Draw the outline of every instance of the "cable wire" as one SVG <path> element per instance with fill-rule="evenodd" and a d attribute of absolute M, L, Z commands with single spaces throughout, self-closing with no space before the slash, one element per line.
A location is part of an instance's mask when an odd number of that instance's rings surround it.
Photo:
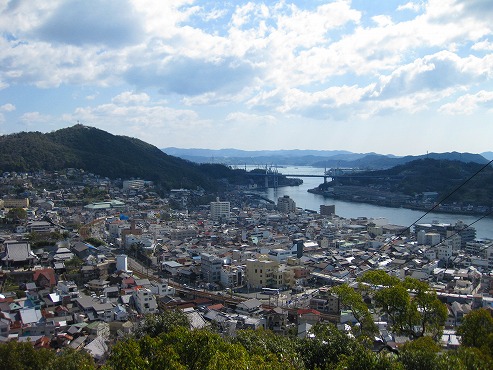
<path fill-rule="evenodd" d="M 410 225 L 400 232 L 396 237 L 396 239 L 400 237 L 414 226 L 418 222 L 430 213 L 440 205 L 447 199 L 459 190 L 476 176 L 486 168 L 492 164 L 493 160 L 491 160 L 482 167 L 461 184 L 450 193 L 438 202 L 430 209 L 427 211 L 420 217 Z M 492 214 L 493 210 L 487 214 L 478 219 L 466 227 L 466 228 L 484 218 Z M 391 240 L 383 245 L 382 248 L 387 246 L 393 241 Z M 461 231 L 465 229 L 463 228 Z"/>

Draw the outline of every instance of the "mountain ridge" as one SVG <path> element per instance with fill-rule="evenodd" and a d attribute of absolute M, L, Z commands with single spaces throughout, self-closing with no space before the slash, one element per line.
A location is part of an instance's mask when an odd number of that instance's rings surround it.
<path fill-rule="evenodd" d="M 114 135 L 96 128 L 78 124 L 74 126 L 47 133 L 33 132 L 23 132 L 0 136 L 0 170 L 6 171 L 29 172 L 39 170 L 58 170 L 66 168 L 80 168 L 101 176 L 112 178 L 142 178 L 158 182 L 166 188 L 176 187 L 199 186 L 206 188 L 214 187 L 213 180 L 202 171 L 199 165 L 174 156 L 169 156 L 156 147 L 137 139 L 129 137 Z"/>
<path fill-rule="evenodd" d="M 436 153 L 431 153 L 415 156 L 396 156 L 391 154 L 363 153 L 354 153 L 342 150 L 302 150 L 298 149 L 288 150 L 266 150 L 250 151 L 235 149 L 182 149 L 174 147 L 160 149 L 169 154 L 198 163 L 221 163 L 229 165 L 252 165 L 267 164 L 305 166 L 325 168 L 335 168 L 346 167 L 366 169 L 384 169 L 403 164 L 418 159 L 429 158 L 436 159 L 457 160 L 465 163 L 472 162 L 484 164 L 490 160 L 479 154 L 454 152 Z"/>

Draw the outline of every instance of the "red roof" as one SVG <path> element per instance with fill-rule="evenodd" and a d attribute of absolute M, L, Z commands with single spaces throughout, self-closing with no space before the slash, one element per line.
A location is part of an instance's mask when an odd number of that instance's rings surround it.
<path fill-rule="evenodd" d="M 316 315 L 320 315 L 322 314 L 318 311 L 314 309 L 298 309 L 297 312 L 298 315 L 311 314 L 309 313 Z"/>
<path fill-rule="evenodd" d="M 224 308 L 223 304 L 215 304 L 213 305 L 207 306 L 207 309 L 211 310 L 220 311 Z"/>
<path fill-rule="evenodd" d="M 33 282 L 37 282 L 40 277 L 42 277 L 46 278 L 49 282 L 50 286 L 55 286 L 56 284 L 56 278 L 54 269 L 50 268 L 45 268 L 47 269 L 43 269 L 35 270 L 33 273 Z"/>

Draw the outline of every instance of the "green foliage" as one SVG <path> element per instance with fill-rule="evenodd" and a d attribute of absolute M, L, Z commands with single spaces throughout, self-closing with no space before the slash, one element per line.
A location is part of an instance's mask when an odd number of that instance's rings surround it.
<path fill-rule="evenodd" d="M 7 213 L 7 219 L 11 220 L 14 222 L 19 222 L 25 220 L 27 217 L 27 212 L 25 209 L 21 208 L 11 208 Z"/>
<path fill-rule="evenodd" d="M 198 370 L 207 369 L 222 369 L 226 370 L 235 369 L 270 369 L 274 370 L 295 369 L 288 364 L 278 361 L 275 355 L 268 357 L 253 353 L 249 353 L 242 344 L 226 341 L 218 335 L 207 330 L 190 330 L 183 327 L 176 327 L 170 331 L 153 338 L 146 335 L 139 339 L 131 338 L 117 343 L 113 348 L 105 367 L 106 370 L 147 369 L 194 369 Z"/>
<path fill-rule="evenodd" d="M 456 333 L 461 336 L 461 342 L 464 346 L 477 348 L 488 347 L 491 341 L 493 332 L 493 318 L 489 312 L 485 309 L 482 308 L 472 311 L 464 317 L 463 321 Z"/>
<path fill-rule="evenodd" d="M 156 147 L 134 138 L 113 135 L 95 128 L 77 125 L 45 134 L 38 132 L 24 132 L 16 134 L 0 136 L 0 167 L 5 171 L 18 171 L 27 172 L 43 169 L 49 171 L 61 170 L 67 168 L 79 168 L 95 174 L 112 178 L 143 178 L 154 181 L 163 187 L 169 189 L 175 187 L 195 188 L 199 186 L 205 189 L 214 190 L 216 186 L 213 176 L 198 165 L 166 154 Z M 95 198 L 100 199 L 102 194 L 97 193 Z M 226 173 L 232 171 L 223 166 Z"/>
<path fill-rule="evenodd" d="M 6 343 L 0 344 L 0 364 L 3 369 L 16 370 L 76 370 L 74 369 L 91 370 L 96 369 L 93 359 L 86 352 L 78 352 L 68 349 L 63 350 L 58 354 L 51 350 L 43 348 L 35 349 L 31 343 L 11 341 Z"/>
<path fill-rule="evenodd" d="M 341 360 L 345 356 L 350 356 L 359 345 L 355 340 L 340 331 L 332 324 L 324 324 L 318 323 L 312 327 L 311 332 L 316 336 L 313 338 L 306 338 L 299 341 L 297 345 L 299 354 L 304 364 L 306 369 L 327 369 L 334 368 Z"/>
<path fill-rule="evenodd" d="M 360 278 L 360 282 L 372 285 L 374 288 L 370 293 L 375 303 L 375 307 L 390 318 L 393 331 L 400 334 L 407 335 L 413 338 L 418 338 L 429 334 L 437 341 L 442 332 L 448 313 L 446 306 L 440 302 L 435 292 L 431 290 L 427 283 L 408 277 L 403 281 L 392 277 L 383 271 L 378 273 L 371 271 L 366 273 Z"/>
<path fill-rule="evenodd" d="M 64 263 L 68 273 L 77 273 L 82 265 L 84 264 L 84 261 L 78 257 L 76 255 L 69 260 L 65 261 L 65 263 Z"/>
<path fill-rule="evenodd" d="M 51 364 L 50 369 L 59 370 L 91 370 L 96 368 L 93 358 L 85 351 L 76 351 L 70 348 L 66 348 L 57 354 Z"/>
<path fill-rule="evenodd" d="M 146 315 L 144 319 L 140 324 L 136 332 L 136 336 L 141 337 L 145 336 L 156 337 L 163 333 L 167 333 L 178 327 L 190 328 L 190 323 L 187 316 L 180 310 L 165 310 L 158 314 L 152 314 Z"/>
<path fill-rule="evenodd" d="M 405 368 L 398 360 L 395 355 L 384 352 L 379 353 L 375 353 L 359 345 L 354 352 L 349 355 L 345 355 L 337 365 L 336 369 L 341 370 L 345 369 L 358 370 L 400 370 Z"/>
<path fill-rule="evenodd" d="M 429 369 L 431 370 L 439 368 L 438 358 L 440 349 L 430 337 L 422 337 L 413 341 L 407 342 L 401 349 L 399 356 L 401 362 L 404 366 L 404 368 L 409 370 L 414 369 Z"/>
<path fill-rule="evenodd" d="M 332 288 L 332 292 L 338 296 L 342 306 L 350 309 L 353 315 L 360 325 L 358 330 L 355 334 L 371 337 L 379 331 L 373 321 L 371 314 L 361 294 L 347 284 L 342 284 Z"/>
<path fill-rule="evenodd" d="M 93 237 L 90 237 L 84 240 L 84 242 L 86 242 L 96 247 L 98 247 L 105 244 L 103 241 L 97 238 Z"/>
<path fill-rule="evenodd" d="M 244 347 L 249 354 L 254 355 L 264 359 L 265 363 L 269 363 L 274 366 L 281 362 L 287 369 L 299 369 L 303 367 L 303 362 L 297 351 L 297 339 L 274 334 L 271 330 L 257 329 L 259 330 L 242 330 L 238 332 L 234 342 Z"/>

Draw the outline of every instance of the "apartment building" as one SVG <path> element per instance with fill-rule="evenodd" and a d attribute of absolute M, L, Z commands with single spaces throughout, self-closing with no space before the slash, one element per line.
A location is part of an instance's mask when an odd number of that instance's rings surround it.
<path fill-rule="evenodd" d="M 230 218 L 230 202 L 224 201 L 219 201 L 219 199 L 218 198 L 215 202 L 211 202 L 210 205 L 210 215 L 212 220 L 216 221 L 225 220 L 229 220 Z"/>

